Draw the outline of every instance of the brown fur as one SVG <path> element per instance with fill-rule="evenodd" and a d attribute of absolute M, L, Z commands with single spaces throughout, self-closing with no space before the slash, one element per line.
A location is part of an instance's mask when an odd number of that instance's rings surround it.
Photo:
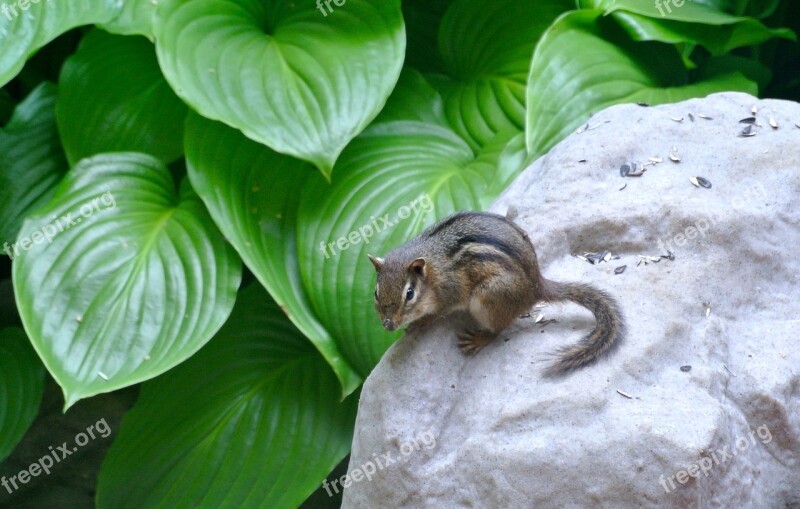
<path fill-rule="evenodd" d="M 389 252 L 384 259 L 369 256 L 378 274 L 375 305 L 386 329 L 393 330 L 405 324 L 421 324 L 456 311 L 468 311 L 477 326 L 458 333 L 460 347 L 465 354 L 476 353 L 537 302 L 571 301 L 587 308 L 595 315 L 596 328 L 583 340 L 558 352 L 559 359 L 546 370 L 548 375 L 562 374 L 590 363 L 608 352 L 622 338 L 625 328 L 622 314 L 616 301 L 604 292 L 586 284 L 560 283 L 545 279 L 540 273 L 535 251 L 526 233 L 511 221 L 497 214 L 473 212 L 461 212 L 445 218 L 405 244 Z"/>

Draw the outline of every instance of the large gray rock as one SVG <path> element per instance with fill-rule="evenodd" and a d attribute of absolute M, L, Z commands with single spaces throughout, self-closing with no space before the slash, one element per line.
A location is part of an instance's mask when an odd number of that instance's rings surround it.
<path fill-rule="evenodd" d="M 365 383 L 361 398 L 349 471 L 376 471 L 348 482 L 343 508 L 733 508 L 800 508 L 800 210 L 800 104 L 754 98 L 744 94 L 727 93 L 662 107 L 617 106 L 604 110 L 525 171 L 492 208 L 502 214 L 512 205 L 520 212 L 516 221 L 530 233 L 546 278 L 587 282 L 607 290 L 620 301 L 628 322 L 628 337 L 611 357 L 559 380 L 541 377 L 550 352 L 579 339 L 594 326 L 589 312 L 570 304 L 548 306 L 542 310 L 550 325 L 523 317 L 474 358 L 459 353 L 452 324 L 439 323 L 419 335 L 406 336 L 392 346 Z M 646 162 L 652 157 L 661 158 L 640 177 L 621 178 L 619 168 L 629 161 Z M 621 258 L 593 265 L 572 255 L 608 250 Z M 756 136 L 739 137 L 754 104 L 758 105 Z M 641 263 L 639 255 L 658 256 L 672 252 L 675 260 Z M 689 183 L 692 176 L 706 177 L 713 187 L 707 190 Z M 674 146 L 680 163 L 669 160 Z M 625 272 L 615 276 L 614 268 L 624 265 Z M 772 116 L 779 128 L 768 125 Z"/>

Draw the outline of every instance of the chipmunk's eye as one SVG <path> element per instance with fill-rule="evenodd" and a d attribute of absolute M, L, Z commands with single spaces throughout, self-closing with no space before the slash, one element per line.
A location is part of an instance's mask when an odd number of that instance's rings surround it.
<path fill-rule="evenodd" d="M 410 286 L 407 290 L 406 295 L 406 301 L 410 301 L 414 296 L 414 289 L 411 287 Z"/>

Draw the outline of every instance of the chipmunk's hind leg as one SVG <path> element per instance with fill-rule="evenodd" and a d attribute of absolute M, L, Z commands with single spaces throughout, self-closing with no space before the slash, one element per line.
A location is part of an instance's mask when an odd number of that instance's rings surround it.
<path fill-rule="evenodd" d="M 506 281 L 507 277 L 497 277 L 477 287 L 470 299 L 469 306 L 469 313 L 478 326 L 465 330 L 458 334 L 459 340 L 458 344 L 463 353 L 468 355 L 475 354 L 492 341 L 501 331 L 505 329 L 521 314 L 532 306 L 530 289 L 514 290 L 520 285 Z"/>

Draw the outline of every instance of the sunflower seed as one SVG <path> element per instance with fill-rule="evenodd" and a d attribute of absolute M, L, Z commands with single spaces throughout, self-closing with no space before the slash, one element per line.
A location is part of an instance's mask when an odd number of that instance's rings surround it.
<path fill-rule="evenodd" d="M 680 369 L 683 372 L 688 372 L 690 371 L 692 367 L 689 365 L 683 365 L 685 366 L 681 366 Z"/>
<path fill-rule="evenodd" d="M 617 275 L 622 274 L 625 270 L 627 266 L 625 265 L 617 267 L 614 270 L 615 275 Z"/>
<path fill-rule="evenodd" d="M 753 105 L 753 107 L 751 108 L 751 112 L 754 116 L 758 111 L 757 105 Z"/>
<path fill-rule="evenodd" d="M 629 165 L 625 164 L 620 167 L 620 175 L 621 177 L 625 177 L 630 173 L 631 169 Z"/>
<path fill-rule="evenodd" d="M 603 254 L 602 260 L 606 262 L 610 261 L 612 258 L 612 253 L 609 251 L 605 251 L 604 256 Z"/>
<path fill-rule="evenodd" d="M 662 158 L 658 157 L 651 157 L 650 156 L 649 161 L 654 164 L 660 163 L 664 160 Z"/>
<path fill-rule="evenodd" d="M 703 177 L 698 176 L 696 179 L 697 183 L 704 188 L 709 189 L 713 186 L 712 185 L 709 180 L 708 180 Z"/>
<path fill-rule="evenodd" d="M 689 113 L 688 112 L 688 116 L 690 120 L 690 121 L 694 122 L 694 118 L 693 114 Z"/>
<path fill-rule="evenodd" d="M 773 117 L 769 117 L 769 122 L 770 126 L 774 129 L 776 129 L 778 128 L 778 124 L 777 123 Z"/>
<path fill-rule="evenodd" d="M 676 163 L 680 162 L 681 160 L 678 156 L 672 153 L 670 153 L 669 157 L 671 161 L 672 161 Z"/>
<path fill-rule="evenodd" d="M 755 124 L 756 122 L 756 118 L 754 117 L 747 117 L 740 120 L 739 119 L 739 123 L 751 124 Z"/>
<path fill-rule="evenodd" d="M 615 391 L 622 396 L 629 399 L 634 399 L 630 395 L 620 390 Z"/>
<path fill-rule="evenodd" d="M 627 183 L 626 183 L 618 190 L 620 191 L 624 190 L 627 186 Z"/>
<path fill-rule="evenodd" d="M 588 160 L 584 159 L 582 159 L 577 162 L 581 163 L 584 163 Z"/>
<path fill-rule="evenodd" d="M 638 102 L 636 103 L 638 106 L 645 107 L 649 107 L 650 105 L 648 103 L 644 102 Z"/>
<path fill-rule="evenodd" d="M 755 136 L 756 133 L 752 125 L 749 125 L 746 127 L 740 132 L 738 136 L 741 137 L 748 137 Z"/>
<path fill-rule="evenodd" d="M 101 371 L 97 371 L 99 372 L 97 373 L 99 377 L 106 381 L 108 381 L 108 376 L 102 372 Z"/>
<path fill-rule="evenodd" d="M 673 117 L 669 117 L 672 118 L 670 119 L 676 122 L 681 122 L 685 119 L 683 117 L 677 118 Z"/>
<path fill-rule="evenodd" d="M 713 120 L 713 117 L 710 117 L 703 114 L 698 114 L 699 117 L 706 120 Z"/>

